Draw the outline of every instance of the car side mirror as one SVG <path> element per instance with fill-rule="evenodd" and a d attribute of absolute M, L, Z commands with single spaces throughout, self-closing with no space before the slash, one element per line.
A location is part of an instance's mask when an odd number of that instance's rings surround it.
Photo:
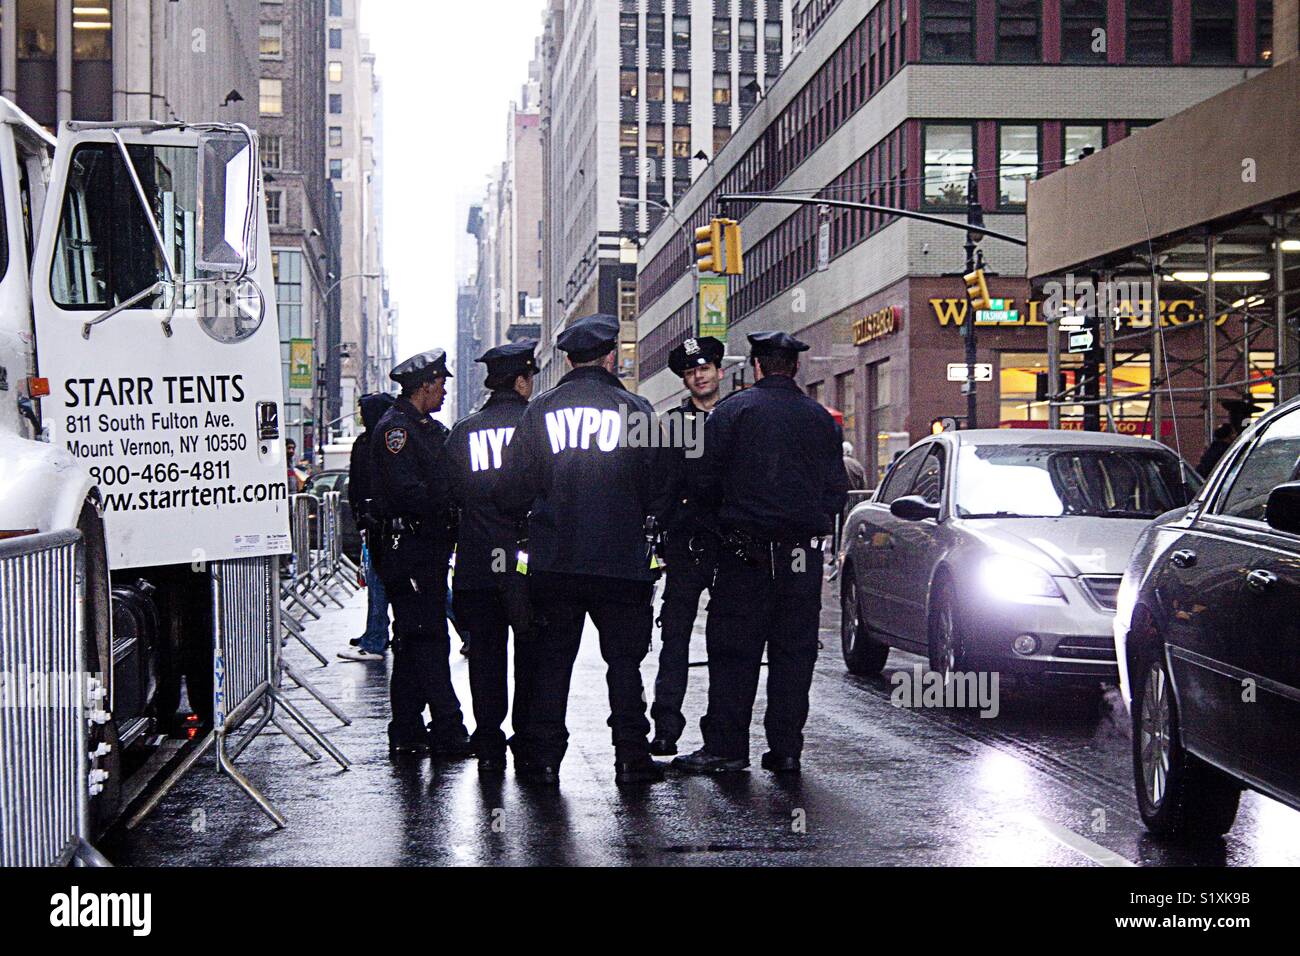
<path fill-rule="evenodd" d="M 937 518 L 940 513 L 939 505 L 930 503 L 918 494 L 896 498 L 890 505 L 890 511 L 892 515 L 901 519 L 911 521 L 918 521 L 930 518 Z"/>
<path fill-rule="evenodd" d="M 1300 535 L 1300 482 L 1289 482 L 1276 486 L 1269 495 L 1265 511 L 1265 521 L 1273 529 L 1293 534 Z"/>

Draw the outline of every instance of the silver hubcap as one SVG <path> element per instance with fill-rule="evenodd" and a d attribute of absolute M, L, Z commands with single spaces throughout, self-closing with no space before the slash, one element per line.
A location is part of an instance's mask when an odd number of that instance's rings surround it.
<path fill-rule="evenodd" d="M 1147 799 L 1153 807 L 1159 807 L 1165 797 L 1171 758 L 1171 714 L 1168 685 L 1164 670 L 1157 664 L 1153 664 L 1148 671 L 1142 703 L 1140 722 L 1140 743 L 1141 766 Z"/>

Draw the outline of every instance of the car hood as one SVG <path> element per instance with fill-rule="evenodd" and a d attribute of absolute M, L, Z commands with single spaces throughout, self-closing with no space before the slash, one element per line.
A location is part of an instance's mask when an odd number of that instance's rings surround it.
<path fill-rule="evenodd" d="M 1068 516 L 1051 518 L 1014 518 L 964 519 L 963 530 L 982 541 L 993 551 L 1015 555 L 1036 561 L 1051 573 L 1073 577 L 1082 574 L 1123 574 L 1141 532 L 1151 523 L 1148 519 L 1106 518 Z"/>

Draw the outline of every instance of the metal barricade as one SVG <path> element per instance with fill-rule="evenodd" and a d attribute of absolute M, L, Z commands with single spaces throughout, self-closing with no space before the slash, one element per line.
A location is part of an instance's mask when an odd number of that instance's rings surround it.
<path fill-rule="evenodd" d="M 278 689 L 281 668 L 280 609 L 278 594 L 278 557 L 221 560 L 211 565 L 213 648 L 213 728 L 131 818 L 127 828 L 135 828 L 207 750 L 214 748 L 218 770 L 236 783 L 279 828 L 287 825 L 284 817 L 234 765 L 235 758 L 271 722 L 314 760 L 321 759 L 318 751 L 279 715 L 282 710 L 344 769 L 350 767 L 347 759 Z M 263 713 L 233 749 L 229 749 L 228 738 L 260 707 Z"/>
<path fill-rule="evenodd" d="M 341 586 L 348 595 L 356 593 L 356 566 L 345 558 L 342 543 L 342 496 L 340 492 L 332 491 L 325 493 L 322 500 L 322 510 L 325 516 L 324 535 L 321 545 L 325 563 L 325 579 Z M 352 574 L 350 578 L 347 572 L 350 567 Z"/>
<path fill-rule="evenodd" d="M 82 598 L 86 584 L 83 540 L 80 532 L 69 530 L 0 541 L 0 702 L 0 866 L 107 865 L 107 861 L 91 846 L 89 829 L 90 759 L 87 753 L 91 676 L 87 672 Z"/>

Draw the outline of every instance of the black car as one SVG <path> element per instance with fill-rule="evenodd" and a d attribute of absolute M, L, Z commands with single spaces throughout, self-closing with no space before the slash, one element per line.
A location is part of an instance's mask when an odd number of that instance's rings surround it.
<path fill-rule="evenodd" d="M 1291 401 L 1265 415 L 1238 439 L 1189 506 L 1160 517 L 1140 538 L 1120 589 L 1114 632 L 1122 686 L 1132 716 L 1135 783 L 1141 815 L 1150 831 L 1172 835 L 1192 832 L 1223 834 L 1234 822 L 1242 786 L 1248 786 L 1300 810 L 1300 554 L 1300 401 Z"/>
<path fill-rule="evenodd" d="M 362 544 L 360 535 L 348 499 L 349 471 L 341 469 L 318 472 L 309 479 L 303 492 L 321 498 L 328 491 L 338 491 L 341 495 L 340 517 L 342 529 L 342 550 L 349 558 L 359 565 Z"/>

